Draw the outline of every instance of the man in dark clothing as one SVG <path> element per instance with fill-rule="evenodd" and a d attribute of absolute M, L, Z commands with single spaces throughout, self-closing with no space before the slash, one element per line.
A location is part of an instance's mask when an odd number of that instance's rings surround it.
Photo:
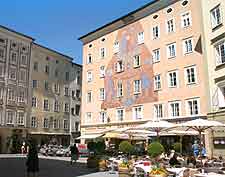
<path fill-rule="evenodd" d="M 77 146 L 76 148 L 76 144 L 75 144 L 70 147 L 71 155 L 71 166 L 73 162 L 74 160 L 76 162 L 78 158 L 79 152 Z"/>
<path fill-rule="evenodd" d="M 182 165 L 180 163 L 177 159 L 177 155 L 175 152 L 173 156 L 169 161 L 169 163 L 171 166 Z"/>

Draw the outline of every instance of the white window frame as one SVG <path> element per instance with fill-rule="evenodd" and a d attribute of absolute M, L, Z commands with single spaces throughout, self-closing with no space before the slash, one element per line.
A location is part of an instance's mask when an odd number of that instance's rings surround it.
<path fill-rule="evenodd" d="M 164 117 L 164 113 L 163 110 L 164 112 L 163 108 L 163 104 L 154 104 L 154 118 L 159 119 Z"/>
<path fill-rule="evenodd" d="M 175 26 L 176 28 L 175 22 L 175 18 L 169 18 L 171 19 L 167 19 L 166 22 L 166 28 L 167 34 L 175 32 Z M 171 22 L 172 20 L 172 24 L 168 22 Z"/>
<path fill-rule="evenodd" d="M 70 109 L 70 107 L 69 103 L 64 103 L 64 111 L 65 113 L 69 113 Z"/>
<path fill-rule="evenodd" d="M 9 79 L 14 80 L 16 80 L 17 76 L 17 69 L 14 67 L 10 67 L 9 72 Z M 12 77 L 11 73 L 12 75 L 12 72 L 14 72 L 14 76 L 16 77 Z"/>
<path fill-rule="evenodd" d="M 185 67 L 184 73 L 185 79 L 186 86 L 187 85 L 196 84 L 197 82 L 197 72 L 196 65 L 192 65 L 192 66 Z M 193 76 L 192 70 L 193 68 L 194 76 L 194 82 L 192 77 Z M 188 74 L 188 70 L 190 70 L 190 74 Z M 190 75 L 190 79 L 189 77 Z"/>
<path fill-rule="evenodd" d="M 168 59 L 173 58 L 175 58 L 177 53 L 176 48 L 176 42 L 174 42 L 167 45 L 167 57 Z M 174 52 L 172 49 L 174 48 Z M 172 47 L 173 45 L 174 47 Z"/>
<path fill-rule="evenodd" d="M 178 88 L 179 84 L 179 81 L 178 70 L 173 70 L 171 71 L 170 71 L 167 73 L 168 85 L 169 88 Z M 176 73 L 176 85 L 174 85 L 174 80 L 174 76 L 172 76 L 173 78 L 170 78 L 170 73 Z"/>
<path fill-rule="evenodd" d="M 125 109 L 121 108 L 117 108 L 119 109 L 116 109 L 116 115 L 117 121 L 123 121 L 125 118 Z M 121 115 L 121 113 L 122 113 L 122 114 Z M 121 118 L 121 116 L 122 116 L 122 117 Z"/>
<path fill-rule="evenodd" d="M 102 59 L 106 58 L 106 48 L 105 47 L 101 47 L 100 50 L 100 58 Z"/>
<path fill-rule="evenodd" d="M 69 87 L 70 86 L 64 86 L 64 96 L 69 96 L 69 91 L 70 93 Z"/>
<path fill-rule="evenodd" d="M 85 122 L 88 123 L 92 122 L 92 112 L 86 112 L 86 117 Z"/>
<path fill-rule="evenodd" d="M 105 76 L 105 66 L 100 66 L 100 78 L 104 78 Z"/>
<path fill-rule="evenodd" d="M 27 71 L 23 69 L 21 69 L 19 73 L 19 80 L 23 82 L 26 82 L 27 78 Z"/>
<path fill-rule="evenodd" d="M 54 112 L 59 112 L 60 110 L 60 104 L 58 100 L 55 100 L 54 105 Z"/>
<path fill-rule="evenodd" d="M 144 115 L 143 117 L 143 105 L 138 105 L 140 106 L 135 106 L 132 108 L 133 116 L 133 120 L 138 120 L 143 119 Z"/>
<path fill-rule="evenodd" d="M 158 74 L 154 76 L 154 89 L 155 91 L 160 90 L 161 90 L 162 87 L 161 74 Z"/>
<path fill-rule="evenodd" d="M 10 88 L 8 88 L 7 93 L 7 100 L 11 101 L 15 101 L 16 99 L 16 94 L 14 89 Z"/>
<path fill-rule="evenodd" d="M 124 64 L 123 60 L 120 60 L 116 62 L 115 65 L 115 72 L 118 73 L 125 71 L 124 70 Z"/>
<path fill-rule="evenodd" d="M 99 91 L 99 98 L 101 101 L 105 100 L 105 89 L 104 88 L 100 88 Z"/>
<path fill-rule="evenodd" d="M 49 111 L 50 106 L 49 105 L 49 100 L 48 99 L 44 99 L 43 103 L 43 107 L 44 111 Z"/>
<path fill-rule="evenodd" d="M 33 128 L 37 128 L 37 118 L 34 116 L 32 116 L 31 119 L 31 127 Z"/>
<path fill-rule="evenodd" d="M 180 117 L 182 114 L 181 105 L 181 101 L 172 101 L 168 103 L 169 117 L 174 117 L 172 118 L 176 117 Z M 172 106 L 174 103 L 174 105 L 178 104 L 179 114 L 180 115 L 177 115 L 178 113 L 176 108 L 174 106 L 174 110 L 172 110 Z M 175 111 L 175 113 L 172 112 Z"/>
<path fill-rule="evenodd" d="M 0 60 L 3 61 L 5 60 L 5 48 L 0 46 L 0 50 L 2 50 L 3 54 L 3 56 L 0 56 Z"/>
<path fill-rule="evenodd" d="M 134 88 L 133 86 L 134 90 L 134 94 L 140 94 L 141 92 L 141 88 L 142 90 L 141 85 L 141 80 L 134 80 L 133 83 Z M 137 83 L 139 83 L 139 86 L 137 86 Z M 138 89 L 137 90 L 137 88 L 138 88 Z"/>
<path fill-rule="evenodd" d="M 159 25 L 156 25 L 152 27 L 152 38 L 153 40 L 159 39 L 160 38 L 160 28 Z M 156 30 L 155 29 L 157 29 L 158 30 L 157 33 L 156 33 Z M 156 35 L 156 34 L 158 34 Z M 158 35 L 158 36 L 157 36 Z"/>
<path fill-rule="evenodd" d="M 87 100 L 86 99 L 87 103 L 91 103 L 92 102 L 92 91 L 89 91 L 87 92 Z M 90 94 L 90 97 L 89 97 L 89 94 Z M 89 99 L 89 98 L 91 98 Z"/>
<path fill-rule="evenodd" d="M 192 98 L 185 100 L 186 106 L 186 115 L 191 116 L 201 115 L 200 114 L 200 98 Z M 195 111 L 195 106 L 193 104 L 194 101 L 197 101 L 197 107 L 198 111 L 197 109 L 197 114 L 195 113 L 196 109 Z M 191 105 L 193 109 L 194 110 L 190 110 L 189 103 L 190 102 L 192 102 L 192 105 Z M 194 111 L 193 112 L 193 113 L 190 112 Z"/>
<path fill-rule="evenodd" d="M 119 97 L 119 98 L 123 96 L 123 84 L 122 80 L 119 80 L 117 83 L 117 97 Z"/>
<path fill-rule="evenodd" d="M 214 29 L 218 26 L 222 24 L 223 20 L 223 19 L 222 15 L 223 16 L 221 8 L 221 6 L 219 3 L 218 5 L 214 7 L 214 8 L 210 10 L 211 22 L 212 29 Z M 219 11 L 220 16 L 218 20 L 218 11 L 216 10 L 220 10 Z M 217 16 L 214 16 L 214 14 L 215 12 L 216 13 L 215 15 Z"/>
<path fill-rule="evenodd" d="M 87 56 L 87 64 L 91 64 L 92 62 L 92 55 L 89 53 Z"/>
<path fill-rule="evenodd" d="M 12 51 L 10 54 L 10 63 L 15 64 L 17 64 L 18 60 L 18 54 L 17 53 Z M 14 53 L 16 56 L 16 61 L 14 61 L 12 60 L 13 56 Z"/>
<path fill-rule="evenodd" d="M 218 66 L 222 64 L 225 64 L 225 40 L 224 40 L 222 41 L 221 41 L 218 43 L 214 45 L 214 48 L 216 60 L 216 66 Z M 224 50 L 224 56 L 222 56 L 221 46 L 223 46 Z"/>
<path fill-rule="evenodd" d="M 194 41 L 192 37 L 188 38 L 187 38 L 183 40 L 183 54 L 186 55 L 192 53 L 193 53 L 194 49 Z M 190 41 L 191 43 L 189 43 Z M 191 44 L 191 46 L 189 45 Z"/>
<path fill-rule="evenodd" d="M 192 26 L 192 22 L 191 11 L 187 11 L 181 14 L 181 27 L 183 28 L 187 28 L 191 26 Z M 188 18 L 189 20 L 189 25 L 185 25 L 185 20 L 186 22 Z"/>
<path fill-rule="evenodd" d="M 152 55 L 153 63 L 161 62 L 160 61 L 160 48 L 156 49 L 152 51 Z"/>
<path fill-rule="evenodd" d="M 133 59 L 133 67 L 136 68 L 141 66 L 141 55 L 139 54 L 137 55 L 135 55 Z"/>
<path fill-rule="evenodd" d="M 21 65 L 23 66 L 27 66 L 28 60 L 28 59 L 27 55 L 22 54 L 21 57 Z M 23 57 L 25 57 L 25 63 L 23 63 Z"/>
<path fill-rule="evenodd" d="M 87 81 L 88 83 L 92 82 L 93 78 L 93 76 L 92 71 L 87 71 Z"/>
<path fill-rule="evenodd" d="M 38 80 L 32 80 L 32 88 L 37 88 L 38 86 Z"/>
<path fill-rule="evenodd" d="M 43 128 L 49 128 L 49 119 L 45 117 L 43 120 Z"/>
<path fill-rule="evenodd" d="M 20 103 L 24 103 L 25 101 L 25 99 L 26 95 L 25 90 L 19 90 L 18 97 L 18 102 Z"/>
<path fill-rule="evenodd" d="M 17 125 L 19 125 L 24 126 L 25 120 L 25 112 L 19 111 L 17 113 Z M 23 115 L 21 118 L 21 113 Z"/>
<path fill-rule="evenodd" d="M 7 117 L 7 122 L 6 120 L 7 125 L 13 125 L 15 120 L 16 112 L 12 110 L 8 110 L 6 111 Z M 13 115 L 10 115 L 11 116 L 13 117 L 9 117 L 9 114 L 9 113 Z"/>
<path fill-rule="evenodd" d="M 143 44 L 144 42 L 144 31 L 142 31 L 138 33 L 137 36 L 137 43 L 139 44 Z"/>
<path fill-rule="evenodd" d="M 107 123 L 107 112 L 103 111 L 101 111 L 100 114 L 100 122 L 103 123 Z"/>
<path fill-rule="evenodd" d="M 114 42 L 113 46 L 113 50 L 114 54 L 118 53 L 119 51 L 120 45 L 118 41 L 117 41 L 115 42 Z"/>

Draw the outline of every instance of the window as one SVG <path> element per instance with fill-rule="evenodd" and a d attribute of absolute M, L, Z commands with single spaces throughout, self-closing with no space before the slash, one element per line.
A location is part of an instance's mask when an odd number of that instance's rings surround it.
<path fill-rule="evenodd" d="M 46 98 L 44 101 L 44 109 L 45 111 L 49 111 L 49 102 Z"/>
<path fill-rule="evenodd" d="M 81 82 L 81 75 L 80 71 L 77 71 L 76 75 L 77 73 L 76 80 L 76 84 L 79 84 L 80 86 Z"/>
<path fill-rule="evenodd" d="M 14 122 L 15 112 L 11 111 L 7 111 L 7 124 L 13 124 Z"/>
<path fill-rule="evenodd" d="M 25 82 L 26 80 L 26 70 L 20 70 L 20 81 L 21 81 Z"/>
<path fill-rule="evenodd" d="M 64 112 L 69 113 L 69 103 L 65 103 L 64 108 Z"/>
<path fill-rule="evenodd" d="M 120 42 L 116 41 L 113 46 L 113 49 L 114 53 L 118 53 L 119 51 L 119 43 Z"/>
<path fill-rule="evenodd" d="M 25 66 L 27 65 L 27 56 L 25 55 L 21 55 L 21 64 Z"/>
<path fill-rule="evenodd" d="M 183 40 L 183 53 L 186 54 L 194 52 L 193 51 L 193 39 L 192 38 L 188 38 L 188 39 Z"/>
<path fill-rule="evenodd" d="M 48 118 L 44 118 L 43 128 L 49 128 L 49 122 Z"/>
<path fill-rule="evenodd" d="M 160 75 L 156 75 L 154 78 L 154 90 L 160 90 L 161 88 L 161 75 L 159 74 Z"/>
<path fill-rule="evenodd" d="M 31 127 L 33 128 L 37 128 L 37 118 L 35 117 L 31 117 Z"/>
<path fill-rule="evenodd" d="M 155 104 L 154 107 L 154 117 L 157 118 L 162 118 L 163 116 L 163 108 L 162 104 Z"/>
<path fill-rule="evenodd" d="M 115 63 L 115 72 L 120 73 L 118 72 L 123 72 L 124 70 L 124 64 L 122 60 L 118 61 Z"/>
<path fill-rule="evenodd" d="M 22 103 L 25 102 L 25 91 L 21 90 L 19 92 L 18 98 L 18 102 Z"/>
<path fill-rule="evenodd" d="M 104 100 L 105 98 L 105 92 L 104 88 L 100 88 L 99 93 L 100 91 L 100 95 L 98 96 L 100 96 L 100 100 Z"/>
<path fill-rule="evenodd" d="M 139 94 L 141 91 L 141 80 L 134 80 L 134 94 Z"/>
<path fill-rule="evenodd" d="M 122 97 L 123 95 L 123 86 L 122 81 L 118 81 L 117 86 L 117 97 Z"/>
<path fill-rule="evenodd" d="M 134 68 L 139 67 L 141 66 L 141 62 L 140 55 L 136 55 L 134 56 L 134 60 L 133 64 Z"/>
<path fill-rule="evenodd" d="M 168 86 L 171 87 L 177 87 L 178 85 L 178 75 L 177 71 L 172 71 L 168 73 Z"/>
<path fill-rule="evenodd" d="M 107 113 L 103 111 L 101 111 L 100 114 L 100 120 L 102 123 L 106 123 L 107 121 Z"/>
<path fill-rule="evenodd" d="M 188 115 L 198 115 L 199 114 L 199 110 L 200 106 L 199 99 L 189 99 L 191 100 L 187 100 L 186 103 L 187 108 L 186 109 Z"/>
<path fill-rule="evenodd" d="M 57 94 L 61 93 L 60 92 L 60 87 L 59 83 L 55 83 L 54 86 L 54 92 Z"/>
<path fill-rule="evenodd" d="M 187 13 L 183 13 L 181 16 L 181 20 L 182 28 L 185 28 L 191 26 L 191 16 L 190 12 L 185 12 Z"/>
<path fill-rule="evenodd" d="M 154 26 L 152 30 L 153 34 L 151 35 L 153 35 L 153 39 L 155 39 L 159 38 L 160 34 L 159 30 L 159 26 L 155 26 L 155 28 Z"/>
<path fill-rule="evenodd" d="M 220 5 L 217 6 L 210 11 L 211 15 L 211 20 L 212 28 L 215 28 L 221 24 L 222 24 L 222 18 L 220 9 Z"/>
<path fill-rule="evenodd" d="M 167 28 L 167 33 L 170 33 L 175 31 L 175 28 L 174 19 L 171 19 L 166 22 Z"/>
<path fill-rule="evenodd" d="M 160 60 L 160 49 L 156 49 L 154 50 L 153 51 L 153 57 L 152 55 L 153 59 L 153 63 L 159 62 Z"/>
<path fill-rule="evenodd" d="M 34 62 L 33 69 L 34 71 L 38 71 L 38 62 Z"/>
<path fill-rule="evenodd" d="M 87 82 L 91 82 L 93 78 L 92 79 L 93 75 L 92 77 L 92 73 L 93 72 L 89 71 L 87 73 Z"/>
<path fill-rule="evenodd" d="M 10 68 L 9 74 L 9 78 L 13 80 L 16 80 L 16 68 Z"/>
<path fill-rule="evenodd" d="M 106 77 L 105 76 L 105 66 L 101 66 L 100 69 L 100 78 Z"/>
<path fill-rule="evenodd" d="M 37 107 L 37 98 L 36 97 L 32 97 L 32 107 Z"/>
<path fill-rule="evenodd" d="M 64 89 L 64 94 L 65 96 L 69 96 L 69 89 L 70 88 L 66 87 Z"/>
<path fill-rule="evenodd" d="M 225 63 L 225 41 L 221 42 L 216 45 L 215 46 L 216 61 L 217 66 L 218 65 L 223 64 Z"/>
<path fill-rule="evenodd" d="M 4 95 L 4 88 L 0 87 L 0 99 L 3 99 Z"/>
<path fill-rule="evenodd" d="M 133 108 L 133 119 L 136 120 L 144 118 L 143 117 L 143 106 L 137 106 Z"/>
<path fill-rule="evenodd" d="M 172 58 L 176 56 L 176 43 L 172 43 L 172 44 L 167 45 L 167 58 Z"/>
<path fill-rule="evenodd" d="M 116 114 L 117 112 L 116 116 L 118 121 L 123 121 L 124 119 L 124 109 L 117 109 L 116 112 L 117 110 Z"/>
<path fill-rule="evenodd" d="M 5 55 L 5 49 L 4 48 L 0 48 L 0 59 L 4 59 Z"/>
<path fill-rule="evenodd" d="M 75 122 L 75 131 L 78 132 L 79 130 L 79 122 Z"/>
<path fill-rule="evenodd" d="M 63 128 L 66 130 L 70 129 L 69 128 L 69 121 L 67 120 L 63 120 Z"/>
<path fill-rule="evenodd" d="M 225 107 L 225 87 L 222 83 L 222 85 L 217 85 L 217 92 L 215 100 L 217 102 L 213 104 L 215 105 L 219 105 L 217 106 L 221 109 L 224 109 Z"/>
<path fill-rule="evenodd" d="M 60 108 L 60 106 L 59 101 L 55 100 L 54 106 L 54 110 L 55 112 L 59 112 Z"/>
<path fill-rule="evenodd" d="M 75 109 L 73 108 L 71 108 L 71 114 L 74 115 L 75 115 Z"/>
<path fill-rule="evenodd" d="M 58 127 L 58 121 L 59 120 L 55 119 L 53 121 L 53 129 L 57 129 Z"/>
<path fill-rule="evenodd" d="M 80 114 L 80 105 L 76 105 L 75 109 L 75 113 L 78 117 Z"/>
<path fill-rule="evenodd" d="M 106 50 L 105 48 L 100 48 L 100 57 L 101 59 L 105 58 L 106 53 L 105 49 Z"/>
<path fill-rule="evenodd" d="M 86 122 L 88 123 L 92 121 L 92 113 L 91 112 L 87 112 L 86 115 Z"/>
<path fill-rule="evenodd" d="M 144 43 L 144 32 L 139 32 L 137 36 L 137 40 L 138 44 L 140 44 Z"/>
<path fill-rule="evenodd" d="M 172 117 L 177 117 L 181 115 L 181 103 L 177 101 L 175 102 L 170 102 L 169 105 L 169 113 L 171 114 L 168 114 Z"/>
<path fill-rule="evenodd" d="M 92 62 L 92 55 L 90 54 L 88 54 L 87 59 L 87 64 L 93 63 Z"/>
<path fill-rule="evenodd" d="M 45 73 L 48 74 L 49 74 L 49 66 L 47 64 L 45 67 Z"/>
<path fill-rule="evenodd" d="M 80 98 L 80 90 L 76 90 L 76 98 Z"/>
<path fill-rule="evenodd" d="M 185 68 L 186 83 L 187 84 L 195 84 L 197 80 L 196 77 L 197 73 L 196 75 L 196 66 L 193 66 Z"/>
<path fill-rule="evenodd" d="M 15 99 L 15 92 L 12 88 L 8 88 L 8 100 L 10 101 L 14 101 Z"/>
<path fill-rule="evenodd" d="M 17 64 L 17 53 L 13 52 L 11 54 L 11 63 L 13 64 Z"/>
<path fill-rule="evenodd" d="M 92 92 L 90 90 L 87 94 L 87 103 L 91 103 L 92 101 Z"/>
<path fill-rule="evenodd" d="M 17 124 L 20 125 L 24 125 L 24 120 L 25 116 L 24 112 L 18 112 L 17 115 Z"/>
<path fill-rule="evenodd" d="M 67 72 L 66 71 L 65 76 L 66 81 L 69 81 L 69 72 Z"/>
<path fill-rule="evenodd" d="M 49 85 L 48 81 L 45 81 L 44 83 L 44 87 L 47 92 L 49 89 Z"/>
<path fill-rule="evenodd" d="M 58 69 L 56 69 L 55 72 L 55 77 L 58 77 Z"/>
<path fill-rule="evenodd" d="M 4 65 L 0 63 L 0 77 L 3 77 L 4 75 L 4 71 L 5 73 L 4 69 L 5 71 L 4 66 Z"/>
<path fill-rule="evenodd" d="M 33 80 L 32 82 L 32 86 L 33 88 L 37 88 L 37 80 Z"/>

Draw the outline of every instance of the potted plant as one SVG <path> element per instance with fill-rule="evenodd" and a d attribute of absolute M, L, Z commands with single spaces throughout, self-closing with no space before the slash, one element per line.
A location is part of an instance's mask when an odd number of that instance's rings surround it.
<path fill-rule="evenodd" d="M 160 155 L 164 152 L 164 148 L 162 144 L 156 141 L 157 142 L 152 142 L 148 147 L 148 151 L 147 149 L 148 154 L 152 159 L 153 166 L 151 171 L 150 172 L 150 176 L 153 177 L 163 177 L 167 176 L 166 168 L 165 170 L 162 166 L 161 168 L 159 161 L 160 157 Z"/>
<path fill-rule="evenodd" d="M 129 157 L 130 157 L 130 155 L 134 150 L 133 144 L 132 146 L 131 143 L 127 141 L 122 141 L 119 146 L 119 151 L 123 152 L 125 154 Z M 125 160 L 121 163 L 120 162 L 118 169 L 119 167 L 119 176 L 124 176 L 122 177 L 129 176 L 129 172 L 130 172 L 128 160 L 129 159 Z"/>
<path fill-rule="evenodd" d="M 182 144 L 179 142 L 177 142 L 173 144 L 173 148 L 175 151 L 176 152 L 180 152 L 178 153 L 182 152 Z"/>

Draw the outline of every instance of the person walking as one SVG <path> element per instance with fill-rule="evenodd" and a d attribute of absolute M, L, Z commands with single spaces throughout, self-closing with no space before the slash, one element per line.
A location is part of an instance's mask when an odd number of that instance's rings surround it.
<path fill-rule="evenodd" d="M 71 162 L 70 160 L 71 166 L 75 160 L 75 162 L 78 160 L 79 152 L 77 147 L 75 143 L 74 146 L 73 144 L 70 148 L 71 154 Z"/>
<path fill-rule="evenodd" d="M 36 146 L 34 142 L 33 141 L 30 145 L 29 152 L 28 152 L 26 164 L 27 168 L 27 177 L 38 177 L 39 167 L 39 163 L 38 154 Z"/>

